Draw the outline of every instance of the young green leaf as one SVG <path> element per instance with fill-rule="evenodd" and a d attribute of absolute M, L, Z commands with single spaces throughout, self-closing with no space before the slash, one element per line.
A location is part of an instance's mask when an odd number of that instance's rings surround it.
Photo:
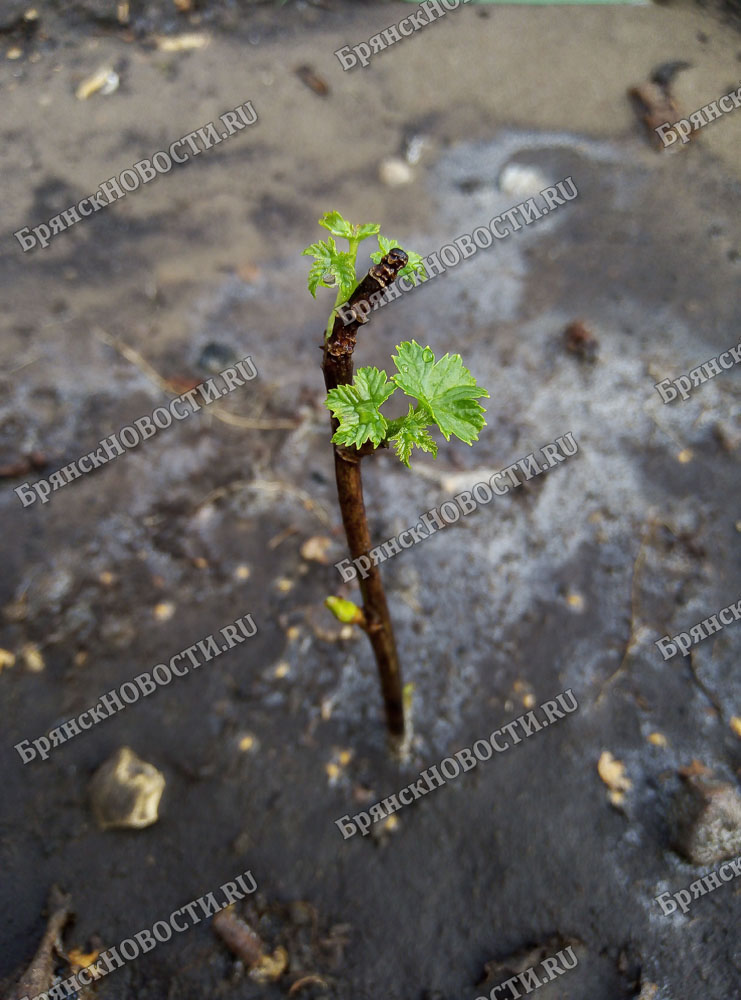
<path fill-rule="evenodd" d="M 476 380 L 463 364 L 460 355 L 445 354 L 437 363 L 430 347 L 423 348 L 415 341 L 403 343 L 397 346 L 398 355 L 392 357 L 399 373 L 391 378 L 406 394 L 416 399 L 424 406 L 447 440 L 452 434 L 469 445 L 474 441 L 485 424 L 483 407 L 476 401 L 479 397 L 489 397 L 489 392 L 477 385 Z"/>
<path fill-rule="evenodd" d="M 370 255 L 374 263 L 379 263 L 382 257 L 386 255 L 389 251 L 395 247 L 400 247 L 399 241 L 388 239 L 378 233 L 378 239 L 379 251 Z"/>
<path fill-rule="evenodd" d="M 354 259 L 354 254 L 347 251 L 339 251 L 332 236 L 326 241 L 319 241 L 306 248 L 302 253 L 316 258 L 310 269 L 308 280 L 308 287 L 313 296 L 316 297 L 316 288 L 320 285 L 327 288 L 338 287 L 341 291 L 342 297 L 348 298 L 354 289 L 356 282 Z M 334 281 L 327 280 L 332 277 Z"/>
<path fill-rule="evenodd" d="M 334 236 L 349 238 L 353 237 L 354 229 L 351 223 L 344 219 L 338 211 L 329 211 L 319 220 L 319 224 L 328 230 Z"/>
<path fill-rule="evenodd" d="M 330 269 L 330 273 L 335 277 L 337 286 L 341 289 L 342 298 L 349 298 L 353 291 L 356 284 L 355 261 L 355 255 L 346 251 L 342 252 L 338 251 L 335 255 L 331 262 Z"/>
<path fill-rule="evenodd" d="M 316 288 L 320 285 L 324 287 L 334 287 L 326 279 L 332 272 L 332 263 L 337 254 L 336 244 L 331 236 L 327 242 L 319 241 L 309 246 L 302 251 L 302 255 L 309 255 L 316 258 L 310 269 L 308 279 L 308 287 L 313 297 L 316 297 Z"/>
<path fill-rule="evenodd" d="M 362 240 L 370 236 L 378 234 L 380 229 L 380 225 L 375 223 L 365 223 L 367 224 L 362 224 L 356 227 L 355 239 Z"/>
<path fill-rule="evenodd" d="M 332 439 L 333 443 L 349 446 L 359 447 L 370 439 L 377 447 L 385 437 L 388 425 L 384 416 L 379 412 L 379 408 L 395 390 L 395 385 L 387 380 L 386 373 L 374 367 L 365 367 L 358 370 L 351 385 L 341 385 L 329 391 L 326 404 L 340 424 Z"/>
<path fill-rule="evenodd" d="M 426 278 L 427 274 L 424 260 L 420 255 L 413 251 L 406 251 L 408 258 L 408 263 L 399 273 L 399 277 L 404 277 L 409 276 L 413 284 L 417 285 L 417 280 L 416 275 L 419 274 L 422 278 Z"/>
<path fill-rule="evenodd" d="M 388 440 L 395 442 L 395 454 L 409 469 L 411 452 L 414 446 L 437 457 L 437 445 L 428 432 L 427 427 L 433 420 L 423 407 L 416 412 L 410 403 L 408 414 L 404 417 L 390 422 L 388 430 Z"/>

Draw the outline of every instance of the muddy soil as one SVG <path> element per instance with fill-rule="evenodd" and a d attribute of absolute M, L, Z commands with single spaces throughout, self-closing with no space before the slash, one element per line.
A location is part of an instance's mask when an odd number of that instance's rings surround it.
<path fill-rule="evenodd" d="M 738 785 L 741 751 L 733 720 L 741 716 L 741 628 L 735 623 L 667 662 L 653 642 L 687 629 L 740 598 L 739 369 L 731 368 L 667 406 L 653 387 L 733 348 L 739 341 L 741 111 L 723 115 L 680 152 L 654 150 L 625 94 L 667 61 L 690 63 L 673 81 L 676 104 L 685 115 L 739 86 L 741 37 L 734 26 L 702 10 L 655 7 L 546 8 L 465 6 L 345 74 L 333 51 L 367 39 L 410 13 L 408 4 L 309 5 L 131 4 L 129 24 L 118 23 L 115 3 L 64 4 L 8 5 L 0 19 L 3 219 L 1 251 L 0 466 L 42 451 L 47 469 L 1 480 L 0 647 L 16 657 L 0 671 L 0 978 L 10 984 L 30 962 L 44 929 L 43 909 L 52 883 L 71 893 L 76 917 L 66 947 L 111 947 L 249 868 L 292 965 L 276 983 L 254 983 L 206 920 L 99 981 L 100 1000 L 284 997 L 303 973 L 322 977 L 293 990 L 300 997 L 472 1000 L 486 992 L 484 966 L 548 941 L 573 941 L 579 965 L 537 992 L 545 1000 L 733 1000 L 741 994 L 738 881 L 697 898 L 688 914 L 663 915 L 654 897 L 686 888 L 717 866 L 696 867 L 672 850 L 671 813 L 683 769 L 697 760 L 720 780 Z M 343 632 L 321 605 L 327 593 L 356 594 L 331 565 L 347 554 L 336 504 L 318 347 L 332 293 L 309 297 L 302 248 L 318 237 L 317 217 L 334 206 L 427 255 L 523 200 L 511 177 L 574 178 L 576 199 L 381 310 L 362 332 L 357 362 L 384 366 L 402 338 L 458 352 L 489 392 L 487 425 L 473 449 L 453 440 L 406 471 L 390 453 L 365 462 L 371 530 L 379 542 L 416 523 L 422 513 L 570 431 L 580 449 L 563 463 L 391 559 L 383 567 L 406 679 L 413 684 L 414 741 L 404 764 L 388 755 L 375 668 L 365 636 Z M 243 388 L 25 510 L 12 489 L 61 468 L 169 398 L 161 380 L 184 385 L 209 376 L 218 360 L 251 356 L 260 375 Z M 394 831 L 344 841 L 334 821 L 401 789 L 426 768 L 570 688 L 579 710 L 399 811 Z M 125 169 L 248 100 L 259 122 L 56 237 L 48 248 L 23 254 L 12 233 L 46 221 Z M 94 705 L 100 696 L 249 612 L 259 629 L 253 638 L 24 767 L 15 749 Z M 87 798 L 90 776 L 119 747 L 128 745 L 166 777 L 159 822 L 143 830 L 98 830 Z M 604 750 L 623 763 L 632 787 L 614 804 L 596 768 Z M 598 342 L 593 363 L 565 350 L 563 330 L 579 318 Z M 78 85 L 103 66 L 117 73 L 117 89 L 77 100 Z M 387 157 L 406 163 L 409 183 L 389 187 L 378 170 Z M 329 537 L 328 565 L 301 557 L 304 542 Z M 168 52 L 161 38 L 200 35 L 194 47 Z M 306 83 L 308 65 L 328 89 Z"/>

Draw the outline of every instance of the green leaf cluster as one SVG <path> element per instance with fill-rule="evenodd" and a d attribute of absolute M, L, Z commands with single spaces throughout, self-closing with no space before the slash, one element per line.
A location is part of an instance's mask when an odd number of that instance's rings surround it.
<path fill-rule="evenodd" d="M 377 447 L 384 443 L 393 443 L 396 455 L 408 468 L 414 447 L 436 456 L 437 445 L 429 433 L 428 427 L 436 426 L 448 441 L 452 435 L 471 445 L 485 424 L 484 409 L 477 399 L 490 396 L 464 365 L 459 354 L 446 354 L 436 361 L 433 351 L 413 340 L 399 344 L 392 359 L 397 371 L 388 381 L 386 373 L 374 367 L 358 369 L 352 384 L 334 388 L 328 394 L 326 404 L 340 424 L 332 439 L 335 444 L 359 448 L 369 440 Z M 379 409 L 397 389 L 416 400 L 416 406 L 410 405 L 406 416 L 388 422 Z"/>
<path fill-rule="evenodd" d="M 437 456 L 437 445 L 429 432 L 429 427 L 437 427 L 447 441 L 452 435 L 471 445 L 485 424 L 484 409 L 477 400 L 490 394 L 476 382 L 458 354 L 446 354 L 436 361 L 432 350 L 412 340 L 401 343 L 392 359 L 397 371 L 389 380 L 385 372 L 373 367 L 359 368 L 351 385 L 340 386 L 329 391 L 326 403 L 339 425 L 332 439 L 335 444 L 358 448 L 369 441 L 375 446 L 393 444 L 396 455 L 408 468 L 414 448 Z M 337 308 L 352 295 L 357 286 L 356 263 L 359 244 L 368 237 L 377 236 L 378 250 L 369 255 L 376 264 L 394 248 L 403 249 L 397 241 L 381 236 L 378 223 L 352 224 L 337 211 L 330 211 L 318 221 L 329 233 L 328 239 L 311 244 L 302 253 L 314 258 L 308 277 L 308 288 L 314 298 L 318 287 L 337 288 L 336 300 L 328 321 L 326 336 L 330 337 Z M 404 416 L 389 422 L 379 409 L 397 389 L 416 401 Z M 414 251 L 404 250 L 409 260 L 398 277 L 409 277 L 414 284 L 427 277 L 423 258 Z M 336 239 L 347 239 L 348 250 L 337 249 Z"/>
<path fill-rule="evenodd" d="M 380 226 L 377 222 L 354 225 L 348 221 L 337 211 L 327 212 L 318 223 L 330 232 L 330 237 L 325 241 L 317 241 L 303 250 L 301 254 L 315 257 L 308 274 L 308 289 L 315 298 L 317 287 L 337 288 L 337 305 L 348 299 L 357 286 L 356 265 L 358 246 L 360 242 L 373 235 L 377 236 L 379 251 L 369 254 L 374 263 L 378 263 L 394 246 L 403 249 L 397 241 L 387 239 L 380 234 Z M 422 257 L 414 251 L 405 251 L 409 259 L 408 263 L 399 273 L 399 277 L 409 276 L 416 285 L 417 276 L 427 277 Z M 350 246 L 347 251 L 338 248 L 334 238 L 345 238 Z"/>

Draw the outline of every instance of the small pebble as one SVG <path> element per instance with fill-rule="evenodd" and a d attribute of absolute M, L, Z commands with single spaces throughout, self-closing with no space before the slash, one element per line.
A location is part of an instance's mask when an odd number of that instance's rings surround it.
<path fill-rule="evenodd" d="M 7 621 L 17 623 L 25 620 L 28 615 L 28 604 L 26 595 L 23 595 L 19 600 L 11 602 L 3 607 L 3 615 Z M 741 532 L 741 522 L 739 522 L 739 529 Z"/>
<path fill-rule="evenodd" d="M 397 833 L 401 826 L 400 821 L 396 815 L 389 815 L 381 823 L 375 823 L 371 829 L 371 834 L 374 840 L 380 845 L 384 845 L 388 839 L 390 835 Z"/>
<path fill-rule="evenodd" d="M 165 787 L 165 778 L 157 768 L 140 758 L 128 747 L 124 746 L 98 768 L 91 780 L 90 791 L 93 814 L 101 829 L 123 828 L 140 829 L 151 825 L 157 821 L 159 804 Z"/>
<path fill-rule="evenodd" d="M 21 648 L 20 653 L 28 670 L 34 673 L 38 673 L 44 670 L 45 664 L 43 657 L 38 647 L 34 644 L 27 644 Z"/>
<path fill-rule="evenodd" d="M 653 745 L 663 747 L 667 747 L 667 741 L 666 737 L 662 734 L 658 732 L 651 732 L 648 737 L 648 741 Z"/>
<path fill-rule="evenodd" d="M 200 368 L 211 374 L 217 374 L 229 366 L 236 360 L 234 352 L 232 348 L 226 345 L 211 340 L 203 349 L 197 363 Z"/>
<path fill-rule="evenodd" d="M 175 611 L 175 605 L 171 602 L 160 602 L 153 608 L 153 614 L 156 620 L 161 621 L 167 621 L 171 619 Z"/>
<path fill-rule="evenodd" d="M 0 673 L 3 669 L 11 667 L 15 664 L 16 658 L 14 654 L 7 650 L 0 648 Z"/>
<path fill-rule="evenodd" d="M 657 996 L 659 987 L 655 984 L 648 982 L 641 984 L 641 990 L 640 994 L 635 1000 L 654 1000 Z"/>
<path fill-rule="evenodd" d="M 413 166 L 419 163 L 423 149 L 428 145 L 428 141 L 423 135 L 413 135 L 407 142 L 405 148 L 405 156 L 407 163 Z"/>
<path fill-rule="evenodd" d="M 619 807 L 623 804 L 626 792 L 632 788 L 632 782 L 627 775 L 623 762 L 615 758 L 610 752 L 605 750 L 600 756 L 597 767 L 600 778 L 608 787 L 608 799 L 614 806 Z"/>
<path fill-rule="evenodd" d="M 672 830 L 672 847 L 694 865 L 711 865 L 741 854 L 741 795 L 731 784 L 711 782 L 694 775 L 684 779 L 682 788 L 674 803 L 670 819 Z"/>
<path fill-rule="evenodd" d="M 390 157 L 383 160 L 379 167 L 379 178 L 381 182 L 387 186 L 392 187 L 402 186 L 411 182 L 414 176 L 413 171 L 409 165 L 403 160 L 394 157 Z"/>
<path fill-rule="evenodd" d="M 209 36 L 202 33 L 185 33 L 177 36 L 161 36 L 155 38 L 155 43 L 159 51 L 164 52 L 173 52 L 190 51 L 203 48 L 208 45 L 210 40 Z"/>
<path fill-rule="evenodd" d="M 341 774 L 341 769 L 338 764 L 331 762 L 325 763 L 325 770 L 329 779 L 330 784 L 334 784 L 339 778 Z"/>
<path fill-rule="evenodd" d="M 305 541 L 301 546 L 300 553 L 303 559 L 310 561 L 315 561 L 324 565 L 328 565 L 330 561 L 327 554 L 332 545 L 332 540 L 326 536 L 312 536 Z"/>
<path fill-rule="evenodd" d="M 566 327 L 563 334 L 565 348 L 585 362 L 594 362 L 597 357 L 598 342 L 595 336 L 582 320 L 575 320 Z"/>
<path fill-rule="evenodd" d="M 539 169 L 519 164 L 507 164 L 500 174 L 498 184 L 501 191 L 509 195 L 526 197 L 537 194 L 548 186 L 548 179 Z"/>

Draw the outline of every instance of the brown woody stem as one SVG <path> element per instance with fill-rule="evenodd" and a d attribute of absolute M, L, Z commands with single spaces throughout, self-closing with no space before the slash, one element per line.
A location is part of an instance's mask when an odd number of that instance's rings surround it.
<path fill-rule="evenodd" d="M 364 578 L 358 579 L 366 622 L 365 629 L 374 652 L 380 678 L 388 728 L 393 735 L 402 737 L 404 733 L 404 717 L 401 672 L 391 621 L 379 568 L 373 563 Z M 335 469 L 339 503 L 351 558 L 368 554 L 372 546 L 363 497 L 361 462 L 363 457 L 377 449 L 369 442 L 358 449 L 334 445 Z M 353 382 L 353 358 L 358 328 L 367 321 L 367 312 L 361 307 L 356 313 L 356 319 L 347 324 L 337 315 L 332 332 L 323 347 L 323 373 L 327 390 Z M 347 302 L 349 306 L 366 303 L 375 292 L 380 292 L 394 281 L 398 272 L 407 262 L 407 255 L 398 248 L 389 252 L 378 264 L 373 266 Z M 332 431 L 337 430 L 337 421 L 332 419 Z"/>

